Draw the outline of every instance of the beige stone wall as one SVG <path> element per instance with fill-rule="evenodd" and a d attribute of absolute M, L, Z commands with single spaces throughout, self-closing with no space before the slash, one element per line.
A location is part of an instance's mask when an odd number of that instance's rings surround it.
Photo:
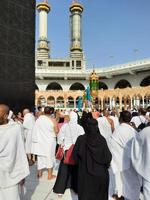
<path fill-rule="evenodd" d="M 99 108 L 103 109 L 108 107 L 111 108 L 120 108 L 118 109 L 126 108 L 124 109 L 130 108 L 137 107 L 135 108 L 141 107 L 145 107 L 149 105 L 150 105 L 150 86 L 146 86 L 148 87 L 139 87 L 120 89 L 116 89 L 100 90 L 99 89 L 97 98 L 98 106 Z M 59 108 L 64 107 L 64 108 L 69 107 L 76 108 L 76 103 L 77 99 L 79 96 L 83 96 L 84 92 L 85 91 L 64 91 L 58 90 L 60 91 L 56 91 L 52 90 L 54 91 L 36 91 L 35 94 L 36 97 L 35 102 L 35 106 L 40 105 L 41 99 L 43 99 L 43 104 L 47 105 L 55 106 L 56 108 L 61 107 Z"/>

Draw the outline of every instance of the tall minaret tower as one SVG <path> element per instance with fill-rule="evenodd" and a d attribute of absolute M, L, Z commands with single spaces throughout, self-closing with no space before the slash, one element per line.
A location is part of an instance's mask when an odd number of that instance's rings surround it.
<path fill-rule="evenodd" d="M 83 59 L 82 41 L 82 37 L 81 22 L 82 14 L 83 10 L 83 6 L 81 4 L 77 3 L 78 2 L 74 0 L 71 5 L 70 8 L 71 16 L 70 14 L 71 30 L 71 39 L 70 56 L 72 58 L 76 58 Z"/>
<path fill-rule="evenodd" d="M 37 5 L 37 9 L 39 13 L 39 37 L 37 49 L 37 58 L 40 59 L 48 59 L 49 57 L 49 50 L 50 52 L 49 45 L 48 46 L 49 42 L 47 39 L 47 16 L 50 11 L 51 10 L 50 5 L 49 5 L 47 0 L 44 0 L 44 1 L 40 3 Z"/>

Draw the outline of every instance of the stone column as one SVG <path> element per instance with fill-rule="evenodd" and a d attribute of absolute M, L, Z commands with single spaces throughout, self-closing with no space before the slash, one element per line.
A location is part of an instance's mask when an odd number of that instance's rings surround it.
<path fill-rule="evenodd" d="M 104 100 L 105 99 L 101 98 L 101 110 L 105 109 L 104 108 Z"/>
<path fill-rule="evenodd" d="M 57 106 L 57 98 L 54 98 L 54 108 L 58 107 Z"/>
<path fill-rule="evenodd" d="M 64 100 L 64 106 L 65 110 L 67 106 L 66 104 L 67 104 L 66 100 L 67 101 L 65 97 Z"/>
<path fill-rule="evenodd" d="M 136 97 L 134 95 L 133 102 L 133 106 L 136 107 L 137 107 L 136 102 Z"/>
<path fill-rule="evenodd" d="M 98 109 L 102 108 L 101 107 L 101 105 L 100 104 L 101 100 L 98 96 Z"/>
<path fill-rule="evenodd" d="M 143 109 L 145 107 L 144 102 L 144 95 L 142 98 L 142 103 Z"/>
<path fill-rule="evenodd" d="M 122 109 L 122 97 L 119 97 L 119 107 L 121 111 Z"/>
<path fill-rule="evenodd" d="M 110 96 L 109 101 L 109 106 L 111 110 L 112 108 L 112 98 Z"/>
<path fill-rule="evenodd" d="M 138 96 L 136 100 L 137 107 L 141 106 L 140 105 L 140 100 Z"/>
<path fill-rule="evenodd" d="M 74 108 L 76 108 L 76 99 L 74 99 Z"/>
<path fill-rule="evenodd" d="M 116 108 L 116 104 L 115 97 L 113 97 L 112 100 L 112 108 Z"/>
<path fill-rule="evenodd" d="M 132 111 L 133 108 L 133 104 L 132 100 L 133 100 L 131 96 L 131 100 L 130 105 Z"/>

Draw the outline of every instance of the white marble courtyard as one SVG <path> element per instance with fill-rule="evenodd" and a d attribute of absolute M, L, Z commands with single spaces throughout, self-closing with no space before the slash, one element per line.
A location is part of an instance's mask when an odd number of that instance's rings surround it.
<path fill-rule="evenodd" d="M 54 194 L 52 190 L 55 180 L 55 179 L 50 181 L 48 180 L 47 179 L 47 172 L 45 171 L 42 178 L 38 179 L 37 176 L 36 165 L 35 165 L 31 167 L 30 168 L 30 176 L 26 178 L 25 186 L 24 191 L 25 189 L 25 196 L 20 200 L 56 200 L 58 199 L 56 195 Z M 77 200 L 78 198 L 73 194 L 71 194 L 70 190 L 66 190 L 65 194 L 64 194 L 63 198 L 60 199 L 62 200 Z M 57 171 L 57 167 L 54 172 L 56 175 Z"/>
<path fill-rule="evenodd" d="M 28 176 L 25 183 L 25 189 L 24 187 L 25 196 L 20 200 L 78 200 L 77 196 L 71 193 L 70 190 L 66 190 L 65 194 L 64 194 L 63 198 L 60 198 L 60 199 L 54 194 L 52 190 L 55 180 L 55 179 L 50 181 L 48 180 L 47 179 L 47 172 L 45 171 L 42 178 L 40 179 L 37 178 L 36 164 L 35 166 L 30 167 L 30 176 Z M 58 164 L 57 164 L 55 169 L 54 172 L 56 174 L 57 174 Z M 143 197 L 141 197 L 141 200 L 143 200 Z"/>

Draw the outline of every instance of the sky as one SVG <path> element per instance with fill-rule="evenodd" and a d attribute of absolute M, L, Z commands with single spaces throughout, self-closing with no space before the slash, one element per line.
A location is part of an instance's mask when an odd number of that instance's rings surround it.
<path fill-rule="evenodd" d="M 82 43 L 83 49 L 87 64 L 87 67 L 91 68 L 92 67 L 98 68 L 103 67 L 130 62 L 147 58 L 150 58 L 150 0 L 77 0 L 84 6 L 84 10 L 82 16 Z M 50 42 L 51 54 L 50 52 L 51 58 L 65 58 L 69 57 L 70 39 L 69 17 L 70 15 L 69 8 L 73 0 L 47 0 L 51 6 L 51 11 L 48 15 L 48 39 Z M 38 40 L 38 31 L 39 27 L 38 12 L 36 12 L 36 40 Z M 41 2 L 43 0 L 37 0 L 37 3 Z"/>

